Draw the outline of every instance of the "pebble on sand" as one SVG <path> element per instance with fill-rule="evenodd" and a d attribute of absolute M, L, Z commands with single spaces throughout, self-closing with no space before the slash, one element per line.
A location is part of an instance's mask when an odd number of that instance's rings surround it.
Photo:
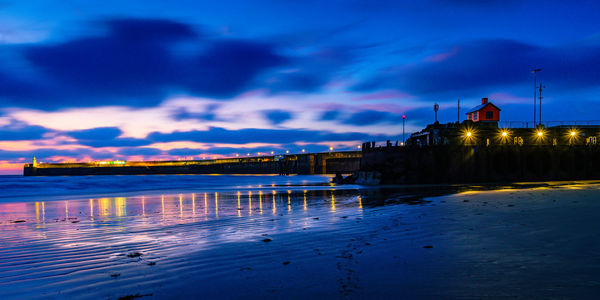
<path fill-rule="evenodd" d="M 142 253 L 135 251 L 137 252 L 131 252 L 127 254 L 127 257 L 133 258 L 142 256 Z"/>

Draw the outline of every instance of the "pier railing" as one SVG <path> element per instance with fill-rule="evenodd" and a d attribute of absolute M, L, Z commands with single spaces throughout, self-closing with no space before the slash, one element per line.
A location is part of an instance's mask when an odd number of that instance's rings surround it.
<path fill-rule="evenodd" d="M 600 127 L 600 120 L 573 120 L 569 121 L 544 121 L 540 123 L 548 128 L 548 127 L 569 126 L 596 126 Z M 497 123 L 499 128 L 536 128 L 535 123 L 530 121 L 501 121 Z"/>

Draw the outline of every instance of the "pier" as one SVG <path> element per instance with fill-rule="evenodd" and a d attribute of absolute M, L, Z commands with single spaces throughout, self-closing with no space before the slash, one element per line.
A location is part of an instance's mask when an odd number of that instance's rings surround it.
<path fill-rule="evenodd" d="M 155 174 L 277 174 L 282 175 L 301 174 L 306 175 L 319 174 L 351 173 L 359 170 L 362 151 L 338 151 L 336 152 L 310 153 L 228 158 L 208 160 L 145 161 L 123 161 L 119 160 L 111 161 L 84 162 L 72 163 L 38 163 L 35 159 L 33 163 L 24 165 L 24 176 L 64 176 L 87 175 L 132 175 Z"/>

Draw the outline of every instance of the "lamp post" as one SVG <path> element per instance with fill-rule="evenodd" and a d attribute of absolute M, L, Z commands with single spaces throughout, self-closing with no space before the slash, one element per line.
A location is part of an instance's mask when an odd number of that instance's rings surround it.
<path fill-rule="evenodd" d="M 542 82 L 540 82 L 539 91 L 539 123 L 541 126 L 542 122 L 542 98 L 543 100 L 542 93 L 542 89 L 546 87 L 544 86 L 543 86 Z"/>
<path fill-rule="evenodd" d="M 404 115 L 402 115 L 402 134 L 403 140 L 402 138 L 403 145 L 405 141 L 405 122 L 406 116 Z"/>
<path fill-rule="evenodd" d="M 531 71 L 534 73 L 534 121 L 533 123 L 535 128 L 536 122 L 536 113 L 537 91 L 537 83 L 536 78 L 537 72 L 541 71 L 542 69 L 540 68 L 538 68 Z"/>
<path fill-rule="evenodd" d="M 437 113 L 439 109 L 439 106 L 436 102 L 434 105 L 435 119 L 436 124 L 438 121 L 437 117 Z"/>

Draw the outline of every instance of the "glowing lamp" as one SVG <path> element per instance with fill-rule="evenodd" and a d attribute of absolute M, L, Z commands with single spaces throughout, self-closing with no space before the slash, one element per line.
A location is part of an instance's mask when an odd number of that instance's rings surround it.
<path fill-rule="evenodd" d="M 470 131 L 466 133 L 467 137 L 471 137 L 472 133 Z"/>
<path fill-rule="evenodd" d="M 509 134 L 505 131 L 504 131 L 500 134 L 504 137 L 505 137 Z"/>
<path fill-rule="evenodd" d="M 542 131 L 538 131 L 537 134 L 538 137 L 542 137 L 543 136 L 543 132 Z"/>
<path fill-rule="evenodd" d="M 576 132 L 575 131 L 571 131 L 570 134 L 571 136 L 575 136 L 576 134 Z"/>

